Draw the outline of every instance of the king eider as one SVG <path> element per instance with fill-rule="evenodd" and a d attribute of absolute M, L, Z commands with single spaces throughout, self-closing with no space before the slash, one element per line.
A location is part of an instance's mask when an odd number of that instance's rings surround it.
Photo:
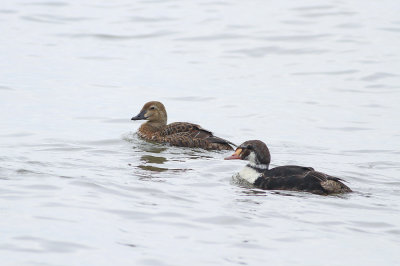
<path fill-rule="evenodd" d="M 257 188 L 268 190 L 285 190 L 310 192 L 316 194 L 325 195 L 352 192 L 352 190 L 340 181 L 344 180 L 316 171 L 312 167 L 295 166 L 291 165 L 276 167 L 269 170 L 269 166 L 271 158 L 269 150 L 266 144 L 259 140 L 251 140 L 245 142 L 238 146 L 234 154 L 224 159 L 229 160 L 235 159 L 246 160 L 249 162 L 238 174 L 239 179 Z"/>
<path fill-rule="evenodd" d="M 148 121 L 142 124 L 138 131 L 138 135 L 143 139 L 160 143 L 168 143 L 174 146 L 185 147 L 202 148 L 208 150 L 234 150 L 230 145 L 236 146 L 231 142 L 213 135 L 213 133 L 196 124 L 185 122 L 176 122 L 167 125 L 167 112 L 162 102 L 152 101 L 145 104 L 138 115 L 134 116 L 131 120 L 146 120 Z"/>

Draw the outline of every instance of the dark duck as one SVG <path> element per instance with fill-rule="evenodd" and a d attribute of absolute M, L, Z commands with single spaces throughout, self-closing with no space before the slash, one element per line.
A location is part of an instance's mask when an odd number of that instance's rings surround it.
<path fill-rule="evenodd" d="M 269 150 L 266 144 L 259 140 L 251 140 L 245 142 L 238 146 L 235 152 L 232 156 L 225 158 L 227 160 L 237 159 L 250 161 L 239 173 L 239 178 L 249 184 L 260 189 L 271 190 L 280 190 L 303 191 L 323 195 L 343 193 L 351 192 L 351 189 L 341 182 L 340 178 L 335 177 L 316 171 L 312 167 L 294 166 L 295 165 L 282 166 L 269 169 L 269 166 L 271 158 Z"/>
<path fill-rule="evenodd" d="M 174 146 L 185 147 L 202 148 L 208 150 L 234 150 L 230 145 L 237 146 L 232 143 L 224 139 L 214 136 L 213 133 L 196 124 L 185 122 L 175 122 L 167 125 L 167 113 L 163 103 L 156 101 L 152 101 L 145 104 L 138 115 L 134 116 L 131 120 L 146 120 L 148 121 L 142 124 L 138 131 L 138 136 L 146 140 L 161 143 L 168 143 Z"/>

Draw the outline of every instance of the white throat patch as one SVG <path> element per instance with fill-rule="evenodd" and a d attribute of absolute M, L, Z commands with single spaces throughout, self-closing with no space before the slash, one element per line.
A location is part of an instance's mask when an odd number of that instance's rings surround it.
<path fill-rule="evenodd" d="M 261 173 L 260 173 L 254 169 L 250 167 L 246 166 L 239 172 L 239 176 L 243 179 L 250 183 L 250 184 L 254 184 L 254 183 L 257 179 L 257 178 L 261 176 Z"/>

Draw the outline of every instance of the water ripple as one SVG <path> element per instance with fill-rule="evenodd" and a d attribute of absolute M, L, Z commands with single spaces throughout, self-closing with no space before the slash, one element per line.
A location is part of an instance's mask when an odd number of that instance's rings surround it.
<path fill-rule="evenodd" d="M 203 36 L 191 37 L 179 38 L 175 40 L 182 41 L 210 41 L 227 40 L 234 39 L 247 38 L 247 36 L 236 34 L 217 34 L 213 35 Z"/>
<path fill-rule="evenodd" d="M 336 6 L 328 5 L 315 5 L 311 6 L 304 6 L 292 8 L 289 10 L 304 11 L 319 10 L 334 9 L 335 7 Z"/>
<path fill-rule="evenodd" d="M 260 47 L 249 49 L 232 50 L 230 53 L 243 54 L 252 57 L 261 57 L 272 54 L 279 55 L 292 55 L 313 54 L 321 54 L 326 53 L 329 51 L 325 49 L 300 48 L 298 49 L 291 49 L 274 46 L 268 46 L 266 47 Z"/>
<path fill-rule="evenodd" d="M 0 90 L 14 90 L 14 89 L 7 86 L 0 86 Z"/>
<path fill-rule="evenodd" d="M 19 12 L 17 10 L 7 9 L 0 9 L 0 13 L 3 14 L 14 14 Z"/>
<path fill-rule="evenodd" d="M 350 69 L 348 70 L 337 71 L 321 72 L 303 72 L 291 73 L 294 75 L 328 75 L 344 75 L 358 73 L 359 71 L 354 69 Z"/>
<path fill-rule="evenodd" d="M 278 36 L 258 37 L 257 39 L 272 41 L 292 42 L 295 41 L 301 42 L 308 41 L 312 41 L 329 37 L 333 36 L 330 34 L 315 34 L 313 35 L 294 35 Z"/>
<path fill-rule="evenodd" d="M 70 253 L 78 251 L 84 249 L 91 249 L 91 247 L 84 245 L 76 243 L 64 241 L 55 241 L 37 237 L 25 236 L 15 237 L 14 240 L 19 244 L 1 245 L 0 244 L 0 248 L 6 250 L 25 252 L 44 253 Z M 36 248 L 30 248 L 32 245 L 32 243 L 39 246 Z"/>
<path fill-rule="evenodd" d="M 400 139 L 398 95 L 399 91 L 399 50 L 396 44 L 400 25 L 395 0 L 361 5 L 343 1 L 288 1 L 266 4 L 261 1 L 206 0 L 198 2 L 169 0 L 132 1 L 122 0 L 85 2 L 60 0 L 7 1 L 0 11 L 2 26 L 0 101 L 0 191 L 1 265 L 71 265 L 71 258 L 80 257 L 86 265 L 109 265 L 110 261 L 102 259 L 105 253 L 112 254 L 113 265 L 223 265 L 228 264 L 259 265 L 268 264 L 319 265 L 327 261 L 341 265 L 374 264 L 399 265 L 398 251 L 400 230 L 400 152 L 397 146 Z M 231 179 L 246 163 L 238 160 L 228 163 L 222 159 L 232 152 L 173 147 L 144 141 L 134 133 L 141 124 L 130 122 L 132 108 L 138 110 L 145 102 L 162 98 L 170 115 L 170 121 L 203 121 L 211 131 L 220 132 L 236 144 L 250 138 L 266 140 L 274 157 L 271 166 L 291 164 L 312 166 L 345 179 L 354 192 L 345 195 L 321 196 L 303 192 L 261 190 Z M 294 251 L 297 256 L 280 256 Z"/>
<path fill-rule="evenodd" d="M 141 39 L 158 38 L 175 34 L 177 32 L 171 31 L 154 31 L 156 32 L 142 34 L 130 35 L 121 35 L 113 34 L 101 33 L 97 33 L 89 34 L 91 33 L 81 34 L 65 34 L 59 35 L 63 37 L 76 38 L 89 38 L 112 41 L 113 40 L 124 40 Z"/>
<path fill-rule="evenodd" d="M 391 32 L 400 33 L 400 28 L 382 28 L 379 30 L 387 31 Z"/>
<path fill-rule="evenodd" d="M 197 96 L 184 96 L 182 97 L 168 97 L 168 99 L 173 100 L 179 101 L 183 101 L 188 102 L 186 101 L 192 102 L 197 101 L 202 102 L 207 101 L 211 101 L 216 99 L 215 97 L 211 97 Z"/>
<path fill-rule="evenodd" d="M 61 7 L 68 6 L 69 4 L 65 2 L 57 1 L 44 1 L 42 2 L 28 2 L 23 4 L 26 5 L 39 6 L 56 7 Z"/>
<path fill-rule="evenodd" d="M 373 81 L 389 78 L 393 77 L 397 77 L 399 76 L 391 73 L 381 72 L 376 72 L 376 73 L 366 76 L 362 78 L 361 79 L 361 80 L 370 82 Z"/>
<path fill-rule="evenodd" d="M 310 18 L 331 17 L 332 16 L 336 17 L 339 16 L 353 16 L 357 14 L 356 12 L 347 12 L 343 11 L 341 12 L 322 12 L 308 13 L 300 15 L 300 16 Z"/>
<path fill-rule="evenodd" d="M 34 22 L 46 23 L 55 24 L 61 24 L 73 22 L 80 22 L 88 20 L 92 19 L 91 18 L 83 17 L 66 17 L 49 15 L 45 14 L 40 15 L 26 16 L 21 16 L 21 19 Z"/>
<path fill-rule="evenodd" d="M 162 16 L 156 17 L 149 17 L 139 16 L 135 16 L 130 18 L 132 22 L 147 23 L 155 23 L 159 22 L 164 23 L 170 21 L 176 21 L 177 19 L 175 18 Z"/>

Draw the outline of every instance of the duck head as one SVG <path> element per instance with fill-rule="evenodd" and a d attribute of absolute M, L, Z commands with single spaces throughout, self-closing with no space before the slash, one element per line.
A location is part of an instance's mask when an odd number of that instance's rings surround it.
<path fill-rule="evenodd" d="M 131 120 L 147 120 L 150 122 L 160 123 L 166 125 L 167 121 L 167 113 L 164 106 L 161 102 L 155 101 L 150 101 L 152 102 L 147 102 L 143 107 L 139 113 L 139 114 L 131 118 Z"/>
<path fill-rule="evenodd" d="M 230 156 L 225 158 L 225 160 L 232 160 L 234 159 L 247 160 L 251 166 L 255 166 L 255 167 L 268 169 L 269 164 L 271 159 L 269 150 L 266 144 L 259 140 L 250 140 L 245 142 L 238 146 L 234 154 Z"/>

